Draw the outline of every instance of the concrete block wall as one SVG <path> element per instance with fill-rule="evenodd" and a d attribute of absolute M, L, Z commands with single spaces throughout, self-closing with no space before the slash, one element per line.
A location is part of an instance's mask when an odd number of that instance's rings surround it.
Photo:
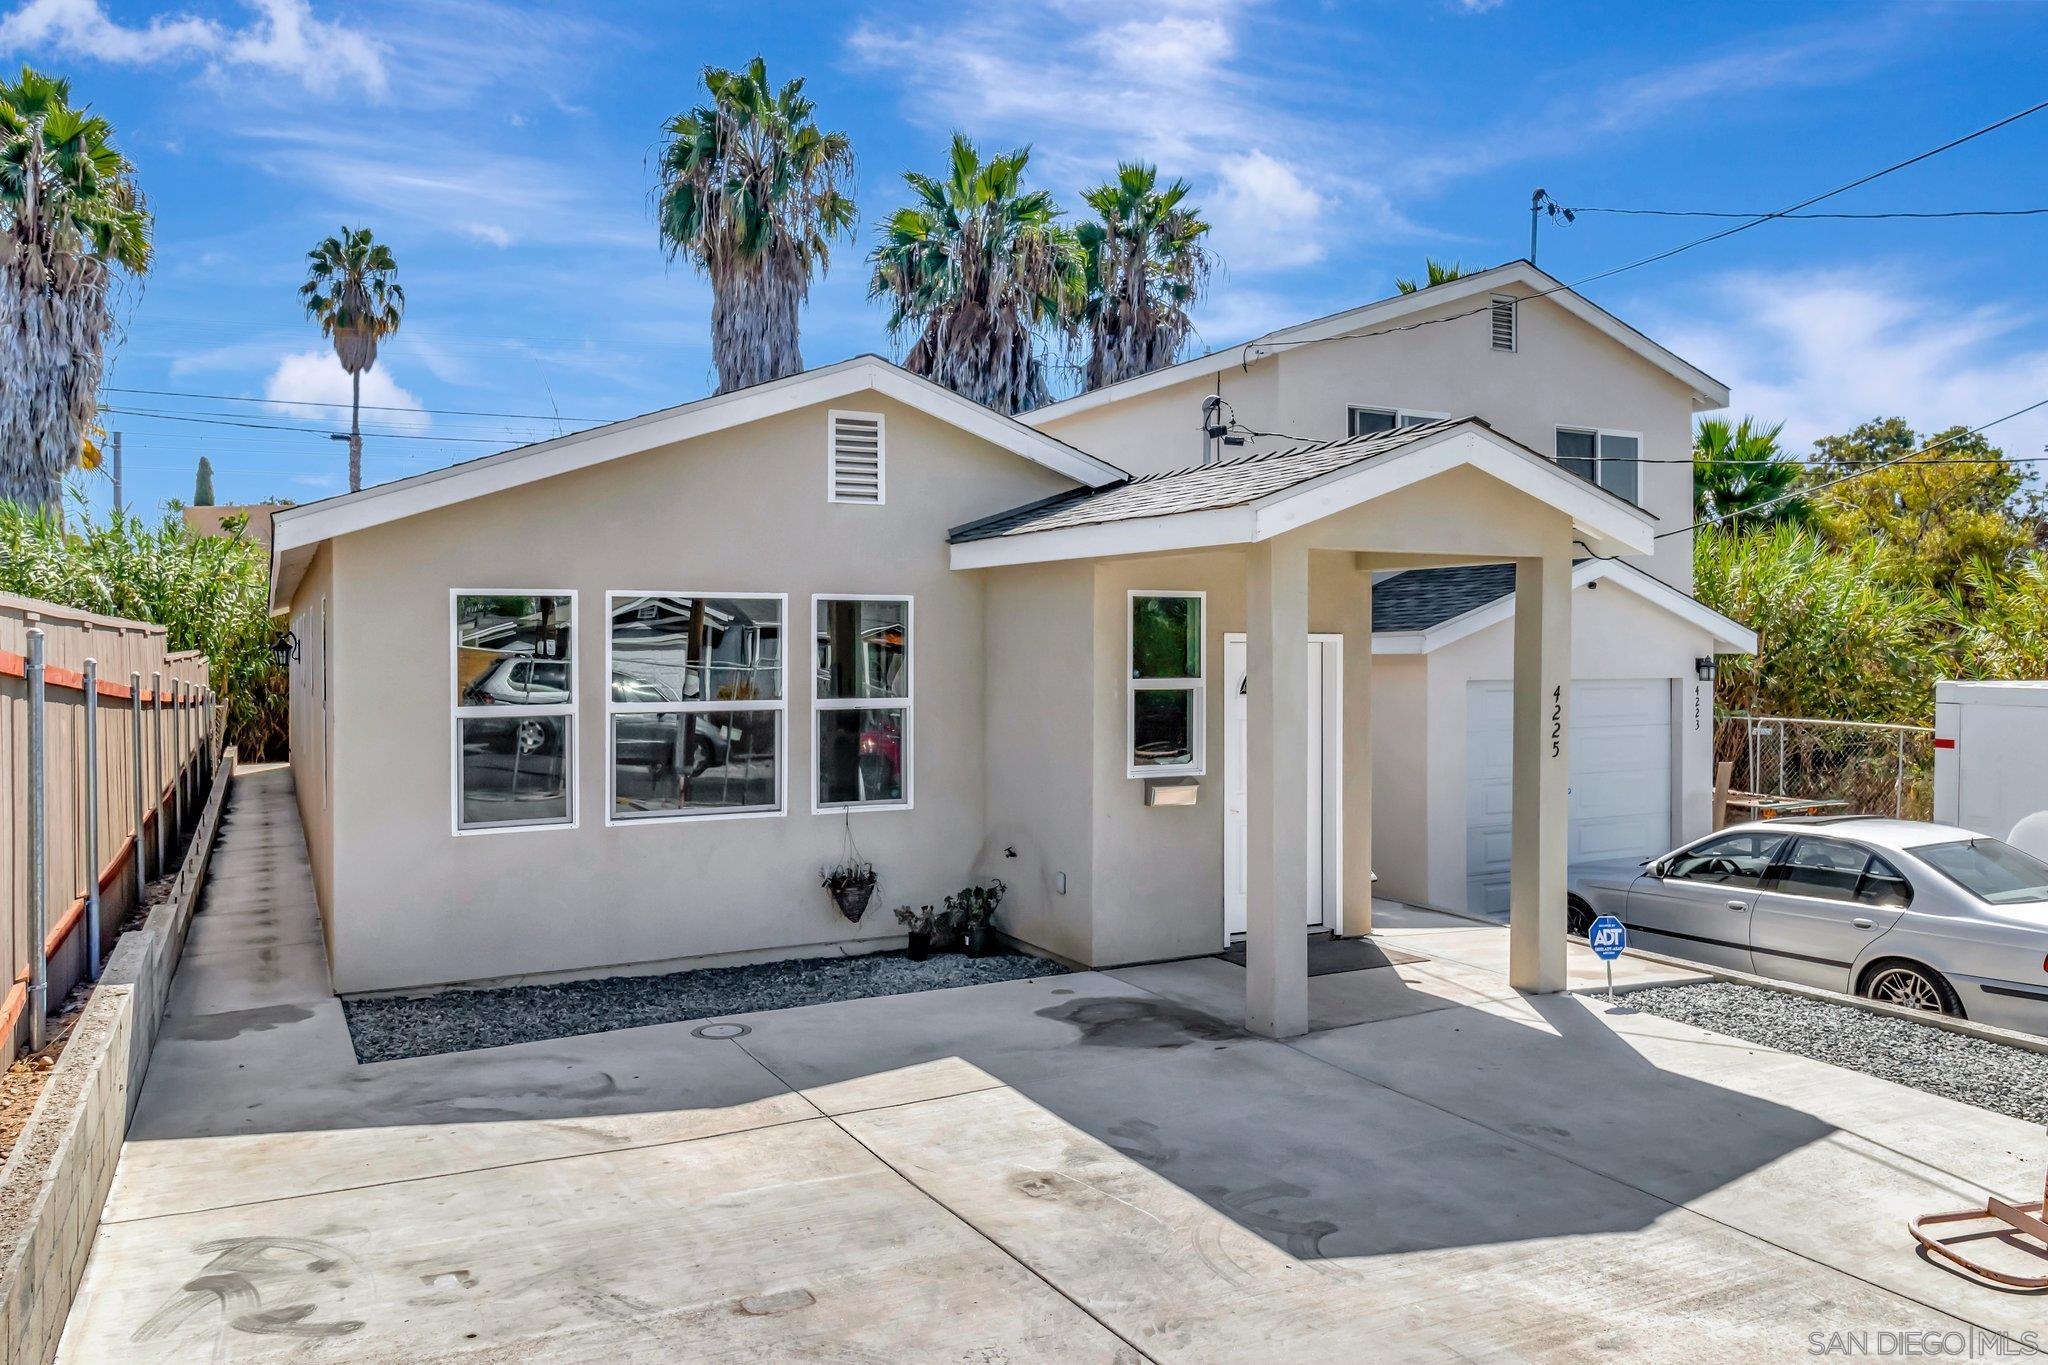
<path fill-rule="evenodd" d="M 95 1237 L 134 1103 L 140 1089 L 208 863 L 235 762 L 229 749 L 218 764 L 209 797 L 172 894 L 152 911 L 142 927 L 123 935 L 0 1177 L 0 1360 L 5 1365 L 41 1365 L 53 1358 Z"/>

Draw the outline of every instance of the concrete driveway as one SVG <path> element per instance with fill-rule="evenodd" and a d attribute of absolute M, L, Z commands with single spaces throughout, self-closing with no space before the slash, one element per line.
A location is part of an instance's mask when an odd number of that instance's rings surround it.
<path fill-rule="evenodd" d="M 1213 959 L 744 1015 L 745 1036 L 711 1040 L 674 1025 L 359 1067 L 327 984 L 286 771 L 239 779 L 217 866 L 62 1351 L 65 1360 L 304 1359 L 1357 1360 L 1807 1357 L 1833 1333 L 2040 1331 L 2044 1301 L 1969 1284 L 1912 1254 L 1909 1215 L 2038 1189 L 2048 1144 L 2027 1124 L 1582 997 L 1521 998 L 1504 988 L 1505 932 L 1416 911 L 1391 915 L 1383 934 L 1427 961 L 1312 980 L 1314 1033 L 1284 1045 L 1241 1032 L 1242 969 Z"/>

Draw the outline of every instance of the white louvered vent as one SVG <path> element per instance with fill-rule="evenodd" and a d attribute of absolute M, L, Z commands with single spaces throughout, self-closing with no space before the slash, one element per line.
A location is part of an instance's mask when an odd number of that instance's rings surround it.
<path fill-rule="evenodd" d="M 884 421 L 880 413 L 833 411 L 829 413 L 829 501 L 878 505 L 884 502 L 885 448 Z"/>
<path fill-rule="evenodd" d="M 1516 319 L 1516 299 L 1497 297 L 1491 300 L 1491 345 L 1494 350 L 1512 352 L 1517 349 Z"/>

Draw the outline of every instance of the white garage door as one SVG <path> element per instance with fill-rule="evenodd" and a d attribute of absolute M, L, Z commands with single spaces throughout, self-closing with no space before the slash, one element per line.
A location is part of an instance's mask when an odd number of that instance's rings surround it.
<path fill-rule="evenodd" d="M 1574 682 L 1570 737 L 1569 858 L 1573 861 L 1657 854 L 1670 847 L 1670 684 L 1668 679 Z M 1468 685 L 1467 910 L 1503 916 L 1508 908 L 1512 793 L 1512 685 L 1506 682 L 1475 682 Z"/>

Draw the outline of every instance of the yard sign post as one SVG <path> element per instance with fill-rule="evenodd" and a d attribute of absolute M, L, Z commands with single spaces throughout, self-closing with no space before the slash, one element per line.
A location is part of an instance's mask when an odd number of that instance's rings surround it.
<path fill-rule="evenodd" d="M 1622 921 L 1612 915 L 1602 915 L 1593 921 L 1588 931 L 1588 943 L 1606 965 L 1608 1003 L 1613 1005 L 1613 963 L 1627 948 L 1627 931 Z"/>

